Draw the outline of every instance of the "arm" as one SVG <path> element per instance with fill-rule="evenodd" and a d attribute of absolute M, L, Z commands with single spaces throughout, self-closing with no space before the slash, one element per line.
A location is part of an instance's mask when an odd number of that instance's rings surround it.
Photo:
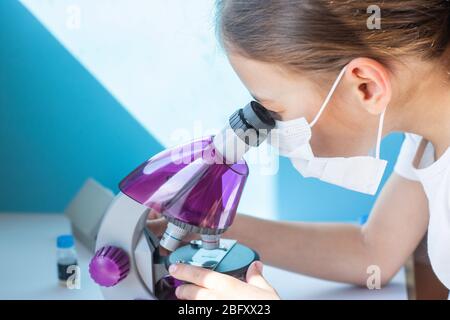
<path fill-rule="evenodd" d="M 363 285 L 368 277 L 367 266 L 376 265 L 381 269 L 382 284 L 388 282 L 401 267 L 414 250 L 422 238 L 426 231 L 428 223 L 428 205 L 426 196 L 420 183 L 408 180 L 393 173 L 382 191 L 374 207 L 369 220 L 364 227 L 347 224 L 321 224 L 269 221 L 243 215 L 237 216 L 235 222 L 230 229 L 226 232 L 225 237 L 234 238 L 258 251 L 265 262 L 288 270 L 326 279 Z"/>

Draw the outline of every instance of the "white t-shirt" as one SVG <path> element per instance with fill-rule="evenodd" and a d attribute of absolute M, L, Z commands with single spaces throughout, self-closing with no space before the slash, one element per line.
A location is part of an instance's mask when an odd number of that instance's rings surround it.
<path fill-rule="evenodd" d="M 450 147 L 436 162 L 435 157 L 435 152 L 432 144 L 428 142 L 421 158 L 418 166 L 414 166 L 414 161 L 418 149 L 422 141 L 422 137 L 417 135 L 407 133 L 396 164 L 394 170 L 397 174 L 407 179 L 421 182 L 424 188 L 429 204 L 428 246 L 428 253 L 433 270 L 442 283 L 448 288 L 450 288 Z"/>

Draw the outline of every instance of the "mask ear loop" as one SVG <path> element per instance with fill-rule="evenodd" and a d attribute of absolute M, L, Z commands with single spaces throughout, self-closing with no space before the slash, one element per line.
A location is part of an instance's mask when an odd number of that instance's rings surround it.
<path fill-rule="evenodd" d="M 337 87 L 345 73 L 347 69 L 347 64 L 340 72 L 333 85 L 325 100 L 322 105 L 317 114 L 313 120 L 310 124 L 311 129 L 316 123 L 326 107 L 329 103 L 333 95 L 337 88 Z"/>
<path fill-rule="evenodd" d="M 386 110 L 381 114 L 380 119 L 379 126 L 377 135 L 376 154 L 376 159 L 380 159 L 380 152 L 382 136 L 383 131 L 384 121 Z"/>

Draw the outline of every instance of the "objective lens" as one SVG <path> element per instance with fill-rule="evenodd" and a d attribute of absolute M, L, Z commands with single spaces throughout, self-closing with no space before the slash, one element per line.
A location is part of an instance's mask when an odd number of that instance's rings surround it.
<path fill-rule="evenodd" d="M 177 226 L 172 223 L 168 223 L 167 227 L 160 241 L 160 246 L 170 251 L 173 251 L 178 248 L 181 243 L 181 242 L 186 235 L 187 235 L 188 231 L 184 230 L 184 229 Z"/>

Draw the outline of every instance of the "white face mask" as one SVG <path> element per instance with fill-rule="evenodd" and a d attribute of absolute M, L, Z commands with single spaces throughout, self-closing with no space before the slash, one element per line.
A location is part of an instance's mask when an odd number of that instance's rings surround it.
<path fill-rule="evenodd" d="M 322 113 L 328 104 L 346 70 L 345 66 L 334 83 L 327 97 L 313 121 L 309 124 L 304 117 L 288 121 L 277 121 L 275 129 L 270 132 L 269 143 L 279 150 L 280 155 L 290 158 L 293 165 L 304 177 L 314 177 L 326 182 L 348 189 L 372 195 L 374 195 L 378 189 L 388 161 L 380 159 L 380 148 L 384 118 L 384 111 L 380 118 L 375 157 L 367 156 L 347 157 L 349 158 L 339 157 L 325 158 L 315 157 L 310 145 L 310 141 L 312 133 L 311 129 L 317 122 Z"/>

